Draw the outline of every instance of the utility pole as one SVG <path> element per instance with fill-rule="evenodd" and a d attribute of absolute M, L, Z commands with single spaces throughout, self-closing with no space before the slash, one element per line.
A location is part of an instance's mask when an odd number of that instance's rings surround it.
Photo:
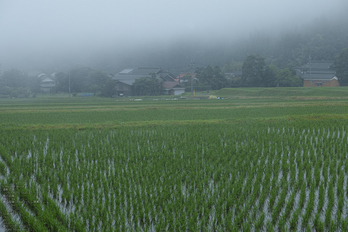
<path fill-rule="evenodd" d="M 309 72 L 310 80 L 310 87 L 312 87 L 312 83 L 311 76 L 312 78 L 311 71 L 311 57 L 309 54 L 309 66 L 310 74 Z"/>
<path fill-rule="evenodd" d="M 70 92 L 71 94 L 70 87 L 70 73 L 68 73 L 69 81 L 69 99 L 70 97 Z"/>
<path fill-rule="evenodd" d="M 5 82 L 2 78 L 2 74 L 1 63 L 0 64 L 0 93 L 4 87 Z"/>
<path fill-rule="evenodd" d="M 192 59 L 190 63 L 189 66 L 190 64 L 191 74 L 191 95 L 193 95 L 193 71 L 194 63 Z"/>

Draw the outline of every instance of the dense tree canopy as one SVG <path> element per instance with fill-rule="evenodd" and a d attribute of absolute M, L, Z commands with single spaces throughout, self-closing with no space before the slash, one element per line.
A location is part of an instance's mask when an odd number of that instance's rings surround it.
<path fill-rule="evenodd" d="M 36 78 L 29 78 L 27 74 L 17 69 L 10 69 L 12 70 L 5 71 L 1 77 L 0 78 L 0 96 L 3 97 L 28 97 L 33 93 L 31 92 L 36 92 L 39 87 L 39 83 L 38 83 Z"/>
<path fill-rule="evenodd" d="M 68 92 L 69 90 L 69 74 L 63 72 L 59 72 L 55 75 L 57 83 L 56 90 L 58 92 Z"/>
<path fill-rule="evenodd" d="M 243 74 L 242 75 L 242 86 L 249 87 L 256 87 L 263 86 L 264 84 L 263 80 L 264 76 L 265 66 L 265 61 L 263 57 L 251 55 L 246 58 L 246 59 L 243 64 L 242 69 Z"/>
<path fill-rule="evenodd" d="M 242 86 L 251 87 L 295 87 L 302 86 L 302 79 L 296 75 L 295 71 L 288 68 L 286 68 L 279 70 L 277 66 L 273 65 L 266 66 L 263 58 L 259 56 L 255 56 L 251 55 L 253 56 L 248 56 L 243 65 L 243 73 L 241 83 Z"/>
<path fill-rule="evenodd" d="M 336 74 L 338 78 L 340 85 L 347 86 L 348 84 L 348 48 L 345 48 L 339 55 L 336 60 L 335 63 L 336 70 Z"/>
<path fill-rule="evenodd" d="M 8 71 L 3 72 L 2 79 L 4 85 L 8 87 L 16 87 L 14 88 L 23 87 L 27 87 L 28 85 L 28 77 L 26 74 L 19 70 L 15 69 L 12 69 Z"/>
<path fill-rule="evenodd" d="M 145 95 L 151 96 L 160 95 L 163 93 L 163 89 L 162 82 L 153 75 L 152 77 L 143 77 L 139 79 L 135 80 L 135 81 L 133 84 L 133 88 L 135 95 L 140 96 L 147 96 Z"/>
<path fill-rule="evenodd" d="M 234 61 L 233 59 L 233 61 L 225 63 L 223 66 L 223 72 L 228 73 L 235 72 L 241 70 L 242 70 L 243 62 L 239 61 Z"/>
<path fill-rule="evenodd" d="M 295 72 L 292 72 L 289 68 L 285 68 L 277 72 L 276 76 L 275 85 L 279 87 L 299 87 L 303 85 L 303 82 L 301 78 L 295 75 Z"/>
<path fill-rule="evenodd" d="M 80 68 L 76 68 L 69 71 L 68 73 L 60 72 L 56 74 L 57 84 L 58 82 L 57 89 L 58 92 L 69 92 L 69 77 L 70 79 L 70 89 L 72 93 L 85 92 L 90 92 L 96 95 L 100 94 L 109 96 L 109 94 L 106 94 L 105 91 L 110 92 L 110 86 L 116 87 L 110 83 L 111 77 L 105 73 L 99 70 L 95 70 L 85 67 Z"/>
<path fill-rule="evenodd" d="M 108 79 L 104 81 L 100 88 L 100 96 L 105 97 L 113 97 L 116 93 L 116 88 L 115 90 L 116 84 L 116 82 L 110 78 L 108 78 Z"/>
<path fill-rule="evenodd" d="M 263 85 L 267 87 L 273 87 L 277 85 L 276 83 L 277 75 L 279 71 L 277 66 L 275 65 L 268 65 L 270 66 L 266 66 L 265 70 L 263 76 L 264 74 L 263 81 Z"/>
<path fill-rule="evenodd" d="M 218 66 L 216 66 L 213 68 L 209 65 L 205 68 L 197 68 L 196 71 L 197 75 L 196 76 L 197 80 L 195 85 L 195 89 L 198 90 L 217 90 L 227 86 L 227 79 L 226 79 L 224 74 Z"/>
<path fill-rule="evenodd" d="M 76 68 L 70 71 L 68 75 L 70 76 L 70 84 L 71 92 L 77 93 L 82 92 L 90 92 L 90 84 L 89 75 L 92 70 L 90 68 L 86 67 L 82 67 L 80 68 Z"/>

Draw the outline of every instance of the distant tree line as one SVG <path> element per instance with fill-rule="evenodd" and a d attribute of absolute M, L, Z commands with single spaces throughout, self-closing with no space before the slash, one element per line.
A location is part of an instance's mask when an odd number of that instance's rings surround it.
<path fill-rule="evenodd" d="M 292 69 L 286 68 L 280 69 L 280 71 L 276 65 L 266 65 L 263 57 L 251 55 L 247 57 L 243 64 L 242 69 L 242 75 L 240 80 L 234 83 L 235 87 L 241 86 L 246 87 L 298 87 L 303 85 L 303 81 L 300 77 L 296 76 L 296 71 Z"/>
<path fill-rule="evenodd" d="M 341 86 L 348 86 L 348 48 L 345 48 L 337 57 L 335 61 L 336 76 L 337 76 Z"/>
<path fill-rule="evenodd" d="M 40 89 L 40 82 L 39 78 L 35 77 L 30 77 L 25 73 L 17 69 L 10 69 L 12 70 L 5 71 L 0 77 L 0 98 L 3 97 L 28 98 L 26 97 L 34 96 Z"/>
<path fill-rule="evenodd" d="M 298 87 L 303 85 L 303 80 L 297 76 L 294 68 L 288 67 L 279 68 L 274 64 L 266 65 L 266 59 L 258 55 L 250 55 L 242 62 L 234 62 L 226 63 L 221 70 L 219 66 L 212 67 L 210 66 L 196 68 L 194 78 L 189 77 L 182 83 L 189 92 L 191 85 L 191 81 L 195 91 L 216 90 L 227 87 Z M 69 93 L 69 81 L 70 83 L 70 93 L 77 93 L 85 92 L 104 97 L 111 97 L 116 94 L 116 85 L 111 76 L 102 71 L 93 69 L 86 67 L 73 68 L 68 72 L 59 72 L 55 74 L 56 87 L 53 92 L 62 93 Z M 37 76 L 28 76 L 27 74 L 16 69 L 11 69 L 3 73 L 0 77 L 0 97 L 35 97 L 40 91 L 41 78 Z M 154 76 L 150 77 L 146 77 L 136 80 L 133 86 L 133 92 L 137 95 L 160 95 L 163 91 L 163 83 Z M 348 86 L 348 48 L 344 48 L 335 58 L 335 64 L 336 74 L 341 86 Z M 227 76 L 224 72 L 235 72 L 241 69 L 241 75 Z"/>
<path fill-rule="evenodd" d="M 110 97 L 115 94 L 115 82 L 111 79 L 112 77 L 101 71 L 83 67 L 81 68 L 75 68 L 67 72 L 57 72 L 54 77 L 49 77 L 54 79 L 56 83 L 55 89 L 51 90 L 55 93 L 69 93 L 69 78 L 70 80 L 70 93 L 79 93 L 83 92 L 92 93 L 99 96 Z M 41 92 L 40 86 L 42 79 L 38 76 L 31 76 L 17 69 L 12 69 L 4 72 L 0 77 L 0 97 L 11 97 L 20 98 L 35 97 L 37 93 Z"/>
<path fill-rule="evenodd" d="M 163 81 L 157 78 L 156 78 L 155 74 L 152 74 L 151 77 L 143 77 L 134 81 L 132 88 L 133 88 L 133 93 L 137 96 L 155 96 L 160 95 L 162 94 L 164 89 L 163 85 Z"/>
<path fill-rule="evenodd" d="M 303 80 L 299 77 L 296 74 L 295 68 L 288 67 L 280 68 L 273 64 L 266 65 L 265 58 L 258 55 L 250 55 L 242 62 L 236 62 L 226 63 L 223 67 L 223 71 L 217 65 L 213 68 L 209 65 L 204 68 L 196 68 L 196 78 L 188 78 L 186 84 L 187 90 L 190 86 L 192 81 L 195 90 L 199 91 L 206 90 L 214 90 L 229 87 L 298 87 L 303 86 Z M 341 86 L 348 86 L 348 48 L 344 48 L 336 58 L 334 64 L 339 82 Z M 241 75 L 228 76 L 224 72 L 235 72 L 240 71 Z"/>
<path fill-rule="evenodd" d="M 219 44 L 217 46 L 203 47 L 194 41 L 179 44 L 171 48 L 165 53 L 151 49 L 151 52 L 140 55 L 135 54 L 130 58 L 125 57 L 123 61 L 116 62 L 110 58 L 109 63 L 119 63 L 120 67 L 111 67 L 115 70 L 126 67 L 132 67 L 136 63 L 170 68 L 173 73 L 187 72 L 187 65 L 192 57 L 201 67 L 194 70 L 197 74 L 194 79 L 188 78 L 183 84 L 189 91 L 192 80 L 195 90 L 212 90 L 227 87 L 243 87 L 302 86 L 302 82 L 295 74 L 295 69 L 307 63 L 309 54 L 313 60 L 334 60 L 337 77 L 341 86 L 348 85 L 348 23 L 348 14 L 339 16 L 337 20 L 320 17 L 296 30 L 284 30 L 285 32 L 276 36 L 261 31 L 253 33 L 249 37 L 238 42 Z M 55 91 L 68 93 L 69 89 L 69 76 L 71 93 L 86 92 L 91 92 L 101 96 L 112 96 L 115 92 L 115 84 L 105 72 L 79 67 L 66 72 L 60 72 L 56 74 L 57 85 Z M 0 96 L 11 97 L 28 97 L 40 92 L 41 78 L 29 76 L 25 73 L 16 69 L 11 69 L 0 75 Z M 139 95 L 156 94 L 160 92 L 144 86 L 150 86 L 158 85 L 155 80 L 141 79 L 135 83 L 134 87 Z M 224 73 L 234 73 L 241 70 L 240 74 L 226 77 Z"/>
<path fill-rule="evenodd" d="M 88 93 L 93 93 L 100 96 L 107 97 L 112 97 L 115 93 L 115 87 L 116 85 L 111 76 L 102 71 L 98 70 L 94 70 L 90 68 L 86 67 L 82 67 L 73 69 L 66 73 L 64 72 L 58 72 L 56 75 L 57 86 L 56 89 L 57 92 L 65 92 L 65 93 L 69 92 L 69 80 L 70 82 L 70 93 L 79 93 L 83 92 Z"/>
<path fill-rule="evenodd" d="M 188 90 L 192 80 L 195 91 L 214 90 L 229 87 L 298 87 L 303 85 L 302 79 L 296 75 L 295 71 L 288 68 L 278 69 L 278 67 L 274 65 L 266 65 L 264 57 L 251 55 L 246 58 L 245 62 L 239 62 L 237 65 L 233 66 L 233 64 L 223 67 L 223 69 L 233 72 L 238 71 L 237 69 L 241 69 L 241 75 L 237 75 L 231 76 L 227 75 L 221 70 L 219 66 L 212 67 L 208 65 L 206 68 L 196 68 L 196 77 L 192 79 L 189 77 L 185 83 Z"/>

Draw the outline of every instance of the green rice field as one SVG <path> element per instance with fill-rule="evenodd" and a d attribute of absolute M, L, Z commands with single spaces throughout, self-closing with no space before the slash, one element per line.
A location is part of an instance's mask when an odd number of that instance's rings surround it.
<path fill-rule="evenodd" d="M 0 99 L 0 220 L 5 231 L 348 231 L 348 112 L 348 87 L 333 89 L 284 88 L 267 89 L 225 89 L 212 93 L 225 99 L 200 99 L 199 95 L 192 98 L 145 98 L 140 102 L 125 97 L 119 99 L 43 96 L 32 99 Z"/>

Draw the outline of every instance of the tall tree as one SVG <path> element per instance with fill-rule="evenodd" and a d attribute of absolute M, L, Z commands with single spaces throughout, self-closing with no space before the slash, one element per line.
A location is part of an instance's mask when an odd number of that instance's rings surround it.
<path fill-rule="evenodd" d="M 277 66 L 275 65 L 268 65 L 270 66 L 266 66 L 263 78 L 263 85 L 267 87 L 272 87 L 276 86 L 276 83 L 275 83 L 277 75 L 279 71 Z"/>
<path fill-rule="evenodd" d="M 303 85 L 303 82 L 301 78 L 295 75 L 296 74 L 289 69 L 288 68 L 284 68 L 277 73 L 275 82 L 276 84 L 276 86 L 283 87 L 299 87 Z"/>
<path fill-rule="evenodd" d="M 68 74 L 67 74 L 63 72 L 58 72 L 55 76 L 57 81 L 57 85 L 56 90 L 59 92 L 68 92 L 69 90 L 69 78 Z"/>
<path fill-rule="evenodd" d="M 215 66 L 213 69 L 213 75 L 211 83 L 212 90 L 217 90 L 223 88 L 227 86 L 227 79 L 226 79 L 224 74 L 221 70 L 219 66 Z"/>
<path fill-rule="evenodd" d="M 110 81 L 112 78 L 105 73 L 101 71 L 97 70 L 93 70 L 89 68 L 76 68 L 67 73 L 60 72 L 56 74 L 57 83 L 57 91 L 64 92 L 69 92 L 69 78 L 70 80 L 70 84 L 71 92 L 77 93 L 80 92 L 92 92 L 96 95 L 100 93 L 101 95 L 105 95 L 105 91 L 111 86 L 106 87 L 106 85 L 112 85 Z"/>
<path fill-rule="evenodd" d="M 116 84 L 116 82 L 110 78 L 103 83 L 105 84 L 100 87 L 100 96 L 105 97 L 111 97 L 116 94 L 116 88 L 115 90 Z"/>
<path fill-rule="evenodd" d="M 163 93 L 163 89 L 162 82 L 159 80 L 153 75 L 152 77 L 143 77 L 141 78 L 136 80 L 133 84 L 133 90 L 135 94 L 135 95 L 142 96 L 151 95 L 149 96 L 160 95 Z"/>
<path fill-rule="evenodd" d="M 336 74 L 338 78 L 339 82 L 341 86 L 347 86 L 348 84 L 348 48 L 346 48 L 342 50 L 342 51 L 336 59 L 335 64 L 336 70 Z"/>
<path fill-rule="evenodd" d="M 247 59 L 243 62 L 242 71 L 242 85 L 248 87 L 259 87 L 264 85 L 263 82 L 263 77 L 265 69 L 265 62 L 263 57 L 251 55 L 246 58 Z"/>
<path fill-rule="evenodd" d="M 233 59 L 233 61 L 226 63 L 223 65 L 223 71 L 226 73 L 234 72 L 240 70 L 242 70 L 243 62 L 239 61 L 234 61 Z"/>
<path fill-rule="evenodd" d="M 198 82 L 196 87 L 194 88 L 197 90 L 217 90 L 227 86 L 227 80 L 218 65 L 213 68 L 209 65 L 205 68 L 197 68 L 196 70 Z"/>
<path fill-rule="evenodd" d="M 90 68 L 86 67 L 80 67 L 70 70 L 70 71 L 68 75 L 70 76 L 70 84 L 71 92 L 75 93 L 84 92 L 89 92 L 91 91 L 90 86 L 91 88 L 91 84 L 89 78 L 88 78 L 91 71 L 92 71 Z"/>
<path fill-rule="evenodd" d="M 10 69 L 12 70 L 6 71 L 4 72 L 2 76 L 3 82 L 7 87 L 12 87 L 16 88 L 21 87 L 27 87 L 28 85 L 28 79 L 27 75 L 19 70 L 15 69 Z"/>
<path fill-rule="evenodd" d="M 111 83 L 110 81 L 111 77 L 110 77 L 105 73 L 103 71 L 97 70 L 93 70 L 89 72 L 89 76 L 88 77 L 90 84 L 90 88 L 89 88 L 95 95 L 103 90 L 108 89 L 107 86 L 105 89 L 105 85 L 107 85 Z"/>

